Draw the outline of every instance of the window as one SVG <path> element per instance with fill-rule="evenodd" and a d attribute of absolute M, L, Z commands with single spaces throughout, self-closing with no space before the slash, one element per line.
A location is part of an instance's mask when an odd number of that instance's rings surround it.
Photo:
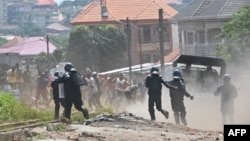
<path fill-rule="evenodd" d="M 186 44 L 193 44 L 193 32 L 187 32 L 186 37 Z"/>
<path fill-rule="evenodd" d="M 149 30 L 151 30 L 150 26 L 143 26 L 143 43 L 150 43 L 151 41 L 151 31 Z"/>
<path fill-rule="evenodd" d="M 205 43 L 205 31 L 204 30 L 201 30 L 197 31 L 197 43 Z"/>

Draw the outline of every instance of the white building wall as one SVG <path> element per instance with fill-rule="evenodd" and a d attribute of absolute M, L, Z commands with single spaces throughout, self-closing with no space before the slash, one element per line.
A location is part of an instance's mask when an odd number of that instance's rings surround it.
<path fill-rule="evenodd" d="M 13 66 L 17 63 L 22 63 L 20 62 L 20 58 L 19 54 L 0 54 L 0 64 L 7 64 L 11 66 Z"/>
<path fill-rule="evenodd" d="M 173 46 L 173 50 L 177 48 L 179 48 L 179 40 L 178 25 L 176 24 L 171 24 L 172 30 L 172 36 Z"/>

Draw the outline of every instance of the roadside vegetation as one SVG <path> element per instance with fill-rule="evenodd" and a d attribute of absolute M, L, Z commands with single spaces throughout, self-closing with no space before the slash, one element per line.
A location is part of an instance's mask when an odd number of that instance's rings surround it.
<path fill-rule="evenodd" d="M 27 105 L 23 102 L 16 99 L 12 94 L 8 93 L 0 93 L 0 124 L 4 123 L 5 122 L 14 122 L 23 121 L 31 119 L 38 119 L 41 121 L 45 121 L 52 120 L 53 116 L 52 111 L 46 110 L 38 111 L 34 109 L 32 109 Z"/>
<path fill-rule="evenodd" d="M 44 122 L 51 121 L 54 119 L 54 106 L 52 103 L 51 108 L 50 108 L 39 110 L 33 109 L 22 101 L 19 100 L 15 98 L 12 94 L 8 93 L 5 93 L 1 92 L 0 95 L 0 124 L 12 122 L 17 122 L 30 120 L 35 119 L 39 119 L 40 122 Z M 90 117 L 95 117 L 95 116 L 104 112 L 106 112 L 112 114 L 113 112 L 112 108 L 108 107 L 99 110 L 95 112 L 90 114 Z M 81 112 L 77 112 L 73 107 L 72 111 L 73 109 L 74 114 L 72 114 L 72 121 L 82 121 L 83 119 L 82 113 Z"/>

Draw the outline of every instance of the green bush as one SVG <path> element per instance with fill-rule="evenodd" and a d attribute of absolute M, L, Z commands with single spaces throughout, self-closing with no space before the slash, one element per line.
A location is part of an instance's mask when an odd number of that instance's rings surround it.
<path fill-rule="evenodd" d="M 12 94 L 6 93 L 0 93 L 0 123 L 6 122 L 9 121 L 13 122 L 14 121 L 22 121 L 32 119 L 39 119 L 42 121 L 44 121 L 51 120 L 53 114 L 49 111 L 41 110 L 43 111 L 37 111 L 34 109 L 33 109 L 21 101 L 16 99 Z"/>

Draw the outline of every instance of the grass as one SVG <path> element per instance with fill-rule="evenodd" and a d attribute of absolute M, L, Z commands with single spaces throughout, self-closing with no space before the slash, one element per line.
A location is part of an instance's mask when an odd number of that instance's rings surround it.
<path fill-rule="evenodd" d="M 42 121 L 46 121 L 51 120 L 52 116 L 51 117 L 51 112 L 47 110 L 38 111 L 33 109 L 25 104 L 25 103 L 16 99 L 12 94 L 8 93 L 0 93 L 0 123 L 7 122 L 14 122 L 27 120 L 32 119 L 38 119 Z"/>
<path fill-rule="evenodd" d="M 48 108 L 39 110 L 33 109 L 29 106 L 25 104 L 25 103 L 21 101 L 16 99 L 12 94 L 8 93 L 0 93 L 0 124 L 8 122 L 17 122 L 29 120 L 34 119 L 39 119 L 39 121 L 43 122 L 52 121 L 54 118 L 54 108 Z M 95 116 L 104 112 L 111 113 L 109 114 L 113 113 L 113 112 L 112 108 L 108 107 L 109 108 L 104 108 L 100 109 L 94 113 L 92 113 L 90 114 L 90 118 L 95 117 Z M 75 114 L 72 114 L 72 121 L 82 121 L 84 118 L 81 112 L 79 112 L 74 109 L 72 109 L 72 111 L 76 111 Z M 55 105 L 51 105 L 49 106 L 53 106 Z"/>

